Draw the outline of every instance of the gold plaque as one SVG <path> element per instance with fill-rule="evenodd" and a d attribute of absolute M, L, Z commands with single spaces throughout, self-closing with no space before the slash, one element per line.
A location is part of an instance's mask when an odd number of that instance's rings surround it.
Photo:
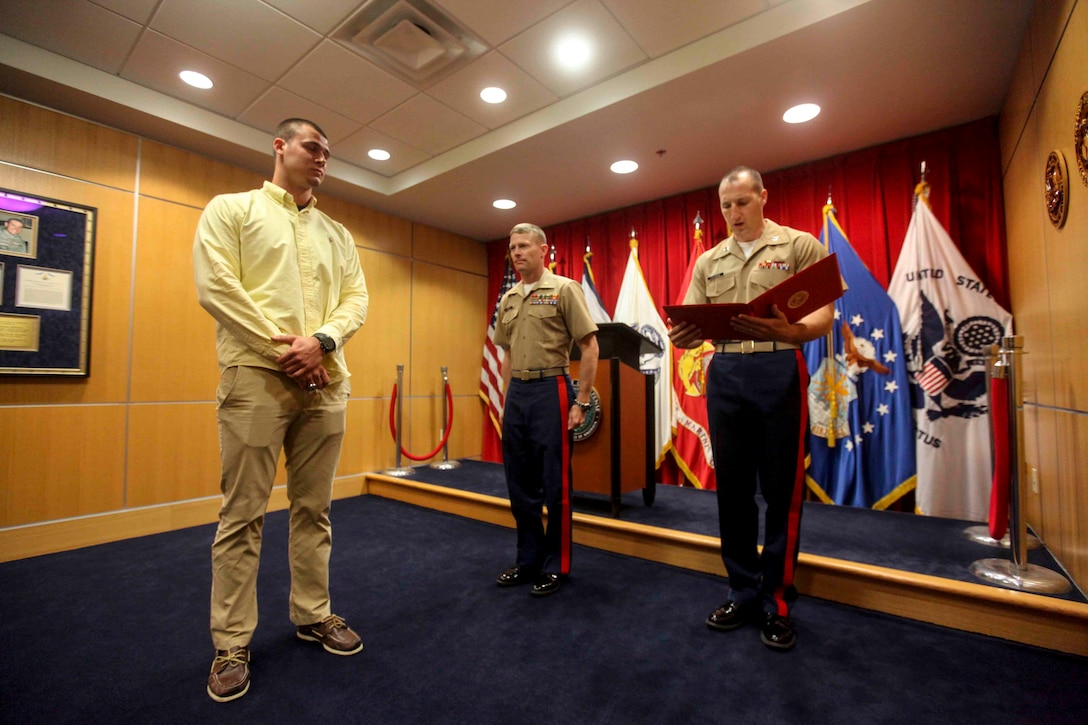
<path fill-rule="evenodd" d="M 1074 151 L 1077 165 L 1084 184 L 1088 186 L 1088 92 L 1085 92 L 1081 97 L 1076 119 L 1074 135 Z"/>
<path fill-rule="evenodd" d="M 9 351 L 28 351 L 35 352 L 39 350 L 40 323 L 40 317 L 36 315 L 8 314 L 0 314 L 0 350 Z"/>
<path fill-rule="evenodd" d="M 1068 198 L 1069 194 L 1068 181 L 1068 171 L 1065 159 L 1060 151 L 1055 150 L 1050 153 L 1046 163 L 1044 185 L 1045 183 L 1045 203 L 1050 220 L 1056 228 L 1061 229 L 1065 223 L 1068 211 Z"/>

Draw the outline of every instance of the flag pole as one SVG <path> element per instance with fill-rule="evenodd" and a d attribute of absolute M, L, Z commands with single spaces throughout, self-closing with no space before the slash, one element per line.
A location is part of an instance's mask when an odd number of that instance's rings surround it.
<path fill-rule="evenodd" d="M 829 423 L 827 437 L 827 444 L 829 448 L 836 448 L 836 431 L 835 427 L 838 410 L 838 400 L 836 384 L 836 373 L 834 343 L 834 323 L 825 338 L 826 346 L 826 362 L 825 371 L 829 406 Z M 830 241 L 829 216 L 833 209 L 830 185 L 827 202 L 823 210 L 823 235 L 825 248 L 830 255 Z"/>

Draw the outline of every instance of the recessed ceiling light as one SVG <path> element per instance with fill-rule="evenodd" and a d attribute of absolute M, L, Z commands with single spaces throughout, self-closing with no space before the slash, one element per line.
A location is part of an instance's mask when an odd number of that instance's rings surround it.
<path fill-rule="evenodd" d="M 568 36 L 557 43 L 555 47 L 556 58 L 561 65 L 570 70 L 577 70 L 585 66 L 591 57 L 591 46 L 584 38 L 575 36 Z"/>
<path fill-rule="evenodd" d="M 516 207 L 516 202 L 508 199 L 498 199 L 493 202 L 493 206 L 498 209 L 507 210 Z"/>
<path fill-rule="evenodd" d="M 631 173 L 638 169 L 638 163 L 632 160 L 621 160 L 613 163 L 610 167 L 611 171 L 618 174 L 626 174 Z"/>
<path fill-rule="evenodd" d="M 785 122 L 794 124 L 807 122 L 816 117 L 821 111 L 820 106 L 812 103 L 805 103 L 793 107 L 789 109 L 784 113 L 783 118 Z"/>
<path fill-rule="evenodd" d="M 380 161 L 384 161 L 389 159 L 391 155 L 388 151 L 381 149 L 374 148 L 368 151 L 368 156 L 372 159 Z"/>
<path fill-rule="evenodd" d="M 185 70 L 179 73 L 179 77 L 186 83 L 199 89 L 209 89 L 213 87 L 213 83 L 208 77 L 201 73 L 189 70 Z"/>
<path fill-rule="evenodd" d="M 497 104 L 506 100 L 507 96 L 506 92 L 502 89 L 497 87 L 486 87 L 480 93 L 481 99 L 490 104 Z"/>

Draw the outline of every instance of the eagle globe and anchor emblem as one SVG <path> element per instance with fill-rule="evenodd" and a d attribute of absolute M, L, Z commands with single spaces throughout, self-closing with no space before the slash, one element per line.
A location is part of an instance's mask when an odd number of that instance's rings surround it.
<path fill-rule="evenodd" d="M 579 426 L 574 429 L 573 434 L 574 442 L 578 443 L 587 440 L 596 433 L 600 426 L 603 414 L 600 403 L 600 399 L 596 388 L 592 388 L 590 395 L 590 408 L 585 414 L 584 420 Z M 572 381 L 575 391 L 576 396 L 579 388 L 579 380 Z"/>

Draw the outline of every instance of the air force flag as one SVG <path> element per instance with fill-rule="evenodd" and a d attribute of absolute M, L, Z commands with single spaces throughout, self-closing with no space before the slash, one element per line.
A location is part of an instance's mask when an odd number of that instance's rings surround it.
<path fill-rule="evenodd" d="M 824 502 L 882 510 L 915 487 L 915 468 L 913 424 L 899 316 L 895 304 L 857 256 L 834 216 L 834 208 L 826 205 L 821 240 L 837 256 L 841 274 L 848 289 L 835 304 L 835 321 L 830 336 L 804 344 L 804 352 L 810 373 L 809 400 L 810 422 L 810 459 L 806 483 Z"/>

